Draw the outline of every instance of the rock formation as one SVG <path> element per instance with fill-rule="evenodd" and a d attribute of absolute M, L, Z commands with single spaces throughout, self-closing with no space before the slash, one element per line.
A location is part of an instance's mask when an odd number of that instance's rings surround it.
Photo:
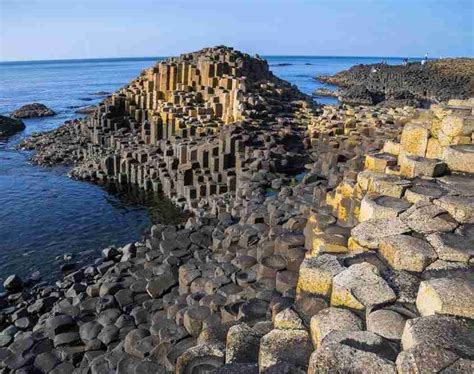
<path fill-rule="evenodd" d="M 21 372 L 124 373 L 309 373 L 348 372 L 393 373 L 474 371 L 474 291 L 473 266 L 474 220 L 473 99 L 432 106 L 428 112 L 409 107 L 397 108 L 349 106 L 314 108 L 289 86 L 271 76 L 263 60 L 254 59 L 226 48 L 215 48 L 169 60 L 144 74 L 115 97 L 139 91 L 170 71 L 174 61 L 202 61 L 196 77 L 217 61 L 233 63 L 247 72 L 238 110 L 222 98 L 218 85 L 209 94 L 215 104 L 227 103 L 217 112 L 194 108 L 196 116 L 187 116 L 182 127 L 171 126 L 168 117 L 155 122 L 140 105 L 150 103 L 143 94 L 119 105 L 115 100 L 98 108 L 104 116 L 68 124 L 57 132 L 33 140 L 42 158 L 49 154 L 58 157 L 58 149 L 70 149 L 82 172 L 116 178 L 115 170 L 99 160 L 117 156 L 128 184 L 153 178 L 151 159 L 159 163 L 154 171 L 158 181 L 161 166 L 168 172 L 170 190 L 178 195 L 181 188 L 193 214 L 184 225 L 154 225 L 143 240 L 118 248 L 105 248 L 96 264 L 71 272 L 53 286 L 22 289 L 7 281 L 8 293 L 0 296 L 0 370 Z M 198 187 L 208 173 L 196 145 L 217 147 L 216 155 L 210 148 L 207 163 L 217 186 L 229 186 L 204 194 Z M 293 152 L 303 155 L 305 175 L 298 184 L 291 179 Z M 162 105 L 180 111 L 163 98 L 149 99 L 159 112 Z M 194 90 L 186 89 L 192 103 L 196 99 Z M 134 105 L 133 119 L 126 115 Z M 193 183 L 176 183 L 183 177 Z M 152 89 L 152 98 L 162 97 Z M 269 183 L 276 193 L 268 194 Z M 235 176 L 236 186 L 228 183 Z"/>
<path fill-rule="evenodd" d="M 43 104 L 37 103 L 33 103 L 29 104 L 23 106 L 16 110 L 11 113 L 11 117 L 16 118 L 32 118 L 49 116 L 53 116 L 57 113 L 47 107 Z"/>
<path fill-rule="evenodd" d="M 235 192 L 239 183 L 246 179 L 251 170 L 266 170 L 269 174 L 264 176 L 269 182 L 275 178 L 275 173 L 301 170 L 304 156 L 302 139 L 305 127 L 297 117 L 304 117 L 308 102 L 296 101 L 305 97 L 294 88 L 273 76 L 265 60 L 254 58 L 225 47 L 218 47 L 184 55 L 164 61 L 145 71 L 135 80 L 101 104 L 95 114 L 85 120 L 72 122 L 47 135 L 32 139 L 24 145 L 38 150 L 34 160 L 41 164 L 72 162 L 77 166 L 70 172 L 76 178 L 134 184 L 146 190 L 163 191 L 167 196 L 184 201 L 190 209 L 210 196 L 228 191 Z"/>
<path fill-rule="evenodd" d="M 21 120 L 0 115 L 0 137 L 4 137 L 12 135 L 16 133 L 25 129 L 25 125 L 24 124 Z"/>
<path fill-rule="evenodd" d="M 340 100 L 346 103 L 371 105 L 380 103 L 391 106 L 414 105 L 433 102 L 446 102 L 450 99 L 466 99 L 474 96 L 474 59 L 463 58 L 461 59 L 450 59 L 432 60 L 423 65 L 419 63 L 410 63 L 406 66 L 398 65 L 375 64 L 369 65 L 357 65 L 345 71 L 338 73 L 333 76 L 322 76 L 317 79 L 340 87 Z"/>

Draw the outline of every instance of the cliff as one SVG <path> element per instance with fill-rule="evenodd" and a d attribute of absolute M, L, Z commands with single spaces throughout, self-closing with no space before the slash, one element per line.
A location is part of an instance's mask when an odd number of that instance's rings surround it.
<path fill-rule="evenodd" d="M 345 71 L 340 72 L 333 76 L 317 77 L 321 81 L 341 87 L 341 100 L 348 103 L 375 104 L 386 101 L 395 104 L 413 104 L 427 102 L 446 102 L 450 99 L 465 99 L 474 96 L 474 59 L 464 58 L 457 59 L 445 59 L 428 61 L 424 66 L 419 63 L 410 63 L 406 66 L 398 65 L 375 64 L 371 65 L 357 65 Z"/>

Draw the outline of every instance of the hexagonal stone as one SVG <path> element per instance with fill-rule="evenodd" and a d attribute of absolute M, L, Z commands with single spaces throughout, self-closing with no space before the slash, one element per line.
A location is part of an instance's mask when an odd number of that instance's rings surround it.
<path fill-rule="evenodd" d="M 360 222 L 366 221 L 370 219 L 382 219 L 395 218 L 402 212 L 409 208 L 411 204 L 405 200 L 393 197 L 374 194 L 366 194 L 361 203 L 360 212 L 358 217 Z"/>
<path fill-rule="evenodd" d="M 322 345 L 312 354 L 309 365 L 308 374 L 329 373 L 333 372 L 340 373 L 397 373 L 395 365 L 392 361 L 396 354 L 395 347 L 391 346 L 386 340 L 375 334 L 366 331 L 350 332 L 335 331 L 329 334 L 323 341 Z"/>
<path fill-rule="evenodd" d="M 146 289 L 148 293 L 152 298 L 156 298 L 162 295 L 166 292 L 177 283 L 177 281 L 171 272 L 167 272 L 156 276 L 147 283 Z"/>
<path fill-rule="evenodd" d="M 387 283 L 380 275 L 378 269 L 373 265 L 368 263 L 354 264 L 334 277 L 331 298 L 331 305 L 344 307 L 359 310 L 394 301 L 397 298 L 394 292 Z"/>
<path fill-rule="evenodd" d="M 426 151 L 430 132 L 426 124 L 414 123 L 407 123 L 403 129 L 401 136 L 400 142 L 403 152 L 407 154 L 421 156 L 425 156 Z"/>
<path fill-rule="evenodd" d="M 401 214 L 399 218 L 410 228 L 418 233 L 429 234 L 436 232 L 442 232 L 453 231 L 459 224 L 447 213 L 445 209 L 430 203 L 421 203 L 421 202 L 414 205 L 406 211 Z"/>
<path fill-rule="evenodd" d="M 301 319 L 298 315 L 292 308 L 286 308 L 281 311 L 275 315 L 273 322 L 275 329 L 300 330 L 305 329 L 304 325 Z"/>
<path fill-rule="evenodd" d="M 415 272 L 421 272 L 429 265 L 437 259 L 437 255 L 433 248 L 426 241 L 407 235 L 396 235 L 380 239 L 379 254 L 387 261 L 390 266 L 396 270 L 405 270 Z"/>
<path fill-rule="evenodd" d="M 410 232 L 410 228 L 398 218 L 392 218 L 390 219 L 379 219 L 366 221 L 361 223 L 354 227 L 351 231 L 352 238 L 360 245 L 372 249 L 377 249 L 382 238 Z"/>
<path fill-rule="evenodd" d="M 439 206 L 450 214 L 457 221 L 461 223 L 474 223 L 474 197 L 462 196 L 458 196 L 446 195 L 433 202 Z"/>
<path fill-rule="evenodd" d="M 405 193 L 404 198 L 409 202 L 414 204 L 420 202 L 429 202 L 442 196 L 446 193 L 446 191 L 434 184 L 432 185 L 416 185 L 408 189 Z"/>
<path fill-rule="evenodd" d="M 346 309 L 331 307 L 322 310 L 311 318 L 310 329 L 313 344 L 316 348 L 320 347 L 323 340 L 327 335 L 334 331 L 358 331 L 362 330 L 363 325 L 360 318 L 352 312 Z"/>
<path fill-rule="evenodd" d="M 226 363 L 241 363 L 258 362 L 258 354 L 260 341 L 262 334 L 248 326 L 249 325 L 243 323 L 231 327 L 228 331 L 226 342 Z"/>
<path fill-rule="evenodd" d="M 422 343 L 407 350 L 402 351 L 398 356 L 396 362 L 397 368 L 399 373 L 450 373 L 449 367 L 461 358 L 454 352 L 444 349 L 432 344 Z M 464 371 L 454 371 L 452 373 L 461 373 Z"/>
<path fill-rule="evenodd" d="M 451 171 L 455 171 L 469 173 L 474 173 L 474 145 L 470 144 L 464 145 L 452 145 L 444 148 L 442 158 L 446 163 Z"/>
<path fill-rule="evenodd" d="M 309 358 L 313 350 L 312 344 L 308 334 L 305 330 L 277 330 L 275 329 L 261 338 L 259 356 L 258 360 L 260 371 L 264 372 L 270 369 L 279 363 L 284 362 L 296 366 L 297 368 L 305 370 L 308 366 Z"/>
<path fill-rule="evenodd" d="M 469 263 L 470 259 L 474 257 L 474 225 L 470 224 L 459 227 L 456 231 L 456 233 L 434 233 L 427 236 L 426 238 L 434 248 L 441 260 Z"/>
<path fill-rule="evenodd" d="M 224 365 L 224 353 L 220 350 L 214 347 L 207 345 L 199 345 L 187 349 L 183 354 L 178 357 L 176 364 L 176 374 L 184 374 L 196 372 L 196 373 L 203 372 L 211 372 L 211 370 L 218 368 Z"/>
<path fill-rule="evenodd" d="M 439 278 L 421 282 L 416 302 L 417 307 L 421 315 L 425 316 L 437 314 L 443 314 L 469 318 L 474 319 L 474 282 L 470 280 L 457 278 L 452 279 L 448 278 Z"/>
<path fill-rule="evenodd" d="M 377 334 L 378 335 L 390 340 L 399 341 L 401 340 L 402 335 L 406 321 L 406 318 L 400 314 L 392 310 L 386 309 L 382 309 L 373 312 L 368 315 L 367 320 L 367 330 Z"/>
<path fill-rule="evenodd" d="M 472 331 L 472 321 L 457 319 L 453 317 L 434 315 L 407 320 L 402 336 L 402 344 L 403 350 L 408 350 L 421 344 L 425 344 L 445 349 L 454 352 L 463 357 L 473 357 L 474 353 L 474 341 Z"/>
<path fill-rule="evenodd" d="M 329 297 L 331 290 L 334 276 L 340 273 L 345 269 L 339 262 L 336 256 L 326 254 L 316 257 L 309 257 L 304 259 L 300 268 L 297 288 L 298 292 L 302 292 Z"/>

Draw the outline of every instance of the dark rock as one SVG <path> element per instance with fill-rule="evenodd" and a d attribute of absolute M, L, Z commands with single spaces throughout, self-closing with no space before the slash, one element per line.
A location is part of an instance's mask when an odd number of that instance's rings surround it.
<path fill-rule="evenodd" d="M 363 86 L 369 91 L 382 97 L 385 96 L 389 102 L 416 103 L 415 99 L 421 101 L 447 101 L 452 98 L 461 99 L 466 99 L 474 96 L 474 60 L 467 58 L 460 58 L 456 59 L 443 59 L 430 61 L 423 66 L 419 63 L 411 63 L 406 66 L 398 65 L 375 64 L 371 65 L 357 65 L 347 70 L 340 72 L 333 76 L 317 77 L 321 81 L 339 86 L 342 92 L 341 99 L 351 99 L 355 96 L 345 92 L 356 86 Z"/>
<path fill-rule="evenodd" d="M 4 136 L 8 136 L 12 135 L 17 132 L 21 131 L 25 129 L 25 125 L 24 124 L 21 120 L 0 115 L 0 137 Z"/>
<path fill-rule="evenodd" d="M 7 291 L 12 292 L 16 292 L 21 291 L 23 287 L 23 283 L 20 277 L 16 275 L 11 275 L 4 281 L 3 286 Z"/>
<path fill-rule="evenodd" d="M 32 118 L 48 116 L 52 116 L 56 114 L 54 111 L 48 108 L 43 104 L 37 103 L 34 103 L 25 105 L 11 113 L 11 117 L 18 118 Z"/>

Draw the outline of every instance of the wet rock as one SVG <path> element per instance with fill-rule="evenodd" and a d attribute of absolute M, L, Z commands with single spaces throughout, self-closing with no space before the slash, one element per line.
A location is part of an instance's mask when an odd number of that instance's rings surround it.
<path fill-rule="evenodd" d="M 54 111 L 48 108 L 44 104 L 36 103 L 28 104 L 23 106 L 16 110 L 11 113 L 11 117 L 16 118 L 31 118 L 48 116 L 52 116 L 56 114 Z"/>
<path fill-rule="evenodd" d="M 25 129 L 26 128 L 23 122 L 22 121 L 15 118 L 12 118 L 0 115 L 0 137 L 3 137 L 10 136 L 16 133 Z"/>
<path fill-rule="evenodd" d="M 23 283 L 20 277 L 14 274 L 15 275 L 11 275 L 4 281 L 3 286 L 7 291 L 12 292 L 16 292 L 21 291 L 23 287 Z"/>

